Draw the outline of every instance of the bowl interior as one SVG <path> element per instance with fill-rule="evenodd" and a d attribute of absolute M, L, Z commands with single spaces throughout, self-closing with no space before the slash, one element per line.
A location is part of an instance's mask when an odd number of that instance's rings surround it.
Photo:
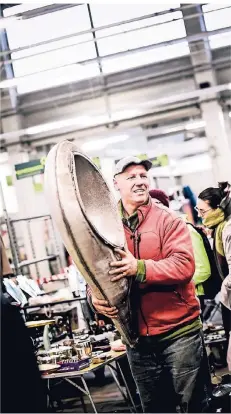
<path fill-rule="evenodd" d="M 86 158 L 80 154 L 74 154 L 74 161 L 79 192 L 84 210 L 87 219 L 97 232 L 106 242 L 115 246 L 124 247 L 124 233 L 121 220 L 117 211 L 117 203 L 112 193 L 109 189 L 105 181 L 101 175 L 91 162 Z"/>

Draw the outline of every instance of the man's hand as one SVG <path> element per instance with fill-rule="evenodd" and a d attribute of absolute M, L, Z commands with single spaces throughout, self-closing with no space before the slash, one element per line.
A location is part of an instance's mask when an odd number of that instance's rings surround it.
<path fill-rule="evenodd" d="M 113 282 L 125 277 L 130 276 L 136 276 L 137 272 L 137 259 L 128 251 L 124 251 L 119 249 L 115 249 L 115 252 L 119 254 L 121 256 L 121 260 L 114 262 L 110 263 L 110 267 L 113 269 L 109 271 L 109 275 L 112 275 L 111 281 Z"/>
<path fill-rule="evenodd" d="M 117 316 L 118 310 L 115 308 L 117 307 L 109 307 L 109 305 L 107 301 L 103 300 L 99 300 L 94 296 L 92 294 L 92 303 L 97 312 L 106 316 L 109 318 L 117 318 Z"/>

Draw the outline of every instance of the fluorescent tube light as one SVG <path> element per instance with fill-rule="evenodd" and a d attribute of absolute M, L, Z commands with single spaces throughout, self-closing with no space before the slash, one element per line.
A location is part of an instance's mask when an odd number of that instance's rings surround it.
<path fill-rule="evenodd" d="M 72 126 L 77 125 L 87 125 L 92 119 L 93 118 L 87 116 L 83 116 L 81 117 L 71 118 L 69 119 L 52 122 L 35 126 L 27 128 L 26 130 L 26 134 L 29 135 L 33 135 L 54 130 Z"/>
<path fill-rule="evenodd" d="M 192 130 L 197 129 L 204 128 L 206 124 L 205 122 L 201 120 L 202 121 L 198 121 L 197 123 L 197 121 L 187 124 L 185 127 L 186 130 Z"/>
<path fill-rule="evenodd" d="M 121 142 L 126 140 L 129 139 L 129 135 L 124 134 L 122 135 L 114 136 L 102 139 L 91 141 L 85 143 L 80 147 L 85 151 L 100 150 L 111 144 Z"/>

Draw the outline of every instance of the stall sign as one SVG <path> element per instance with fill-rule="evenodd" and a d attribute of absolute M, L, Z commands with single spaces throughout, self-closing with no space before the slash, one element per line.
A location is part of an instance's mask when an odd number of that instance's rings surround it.
<path fill-rule="evenodd" d="M 151 161 L 153 166 L 152 168 L 168 166 L 169 164 L 169 160 L 168 155 L 164 154 L 159 156 L 151 158 L 150 157 L 150 161 Z"/>
<path fill-rule="evenodd" d="M 44 169 L 45 165 L 46 157 L 42 157 L 42 158 L 36 160 L 32 160 L 28 162 L 17 164 L 15 166 L 16 179 L 21 179 L 44 173 Z"/>
<path fill-rule="evenodd" d="M 148 159 L 148 155 L 146 154 L 137 154 L 139 155 L 135 155 L 135 157 L 141 159 L 139 160 L 144 160 Z M 117 160 L 115 160 L 115 164 L 117 164 L 121 159 L 121 158 Z"/>
<path fill-rule="evenodd" d="M 100 158 L 98 157 L 94 157 L 93 156 L 92 161 L 100 170 L 101 168 Z"/>
<path fill-rule="evenodd" d="M 6 176 L 6 180 L 7 186 L 13 186 L 13 177 L 11 176 Z"/>

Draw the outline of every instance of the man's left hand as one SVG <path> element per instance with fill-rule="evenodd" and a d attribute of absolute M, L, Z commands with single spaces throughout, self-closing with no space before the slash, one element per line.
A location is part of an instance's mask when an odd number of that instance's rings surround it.
<path fill-rule="evenodd" d="M 128 251 L 124 251 L 120 249 L 115 249 L 115 253 L 117 253 L 121 256 L 121 260 L 114 262 L 110 263 L 110 267 L 113 269 L 109 272 L 109 275 L 112 275 L 111 281 L 116 281 L 122 278 L 130 276 L 136 276 L 137 272 L 137 259 Z"/>

